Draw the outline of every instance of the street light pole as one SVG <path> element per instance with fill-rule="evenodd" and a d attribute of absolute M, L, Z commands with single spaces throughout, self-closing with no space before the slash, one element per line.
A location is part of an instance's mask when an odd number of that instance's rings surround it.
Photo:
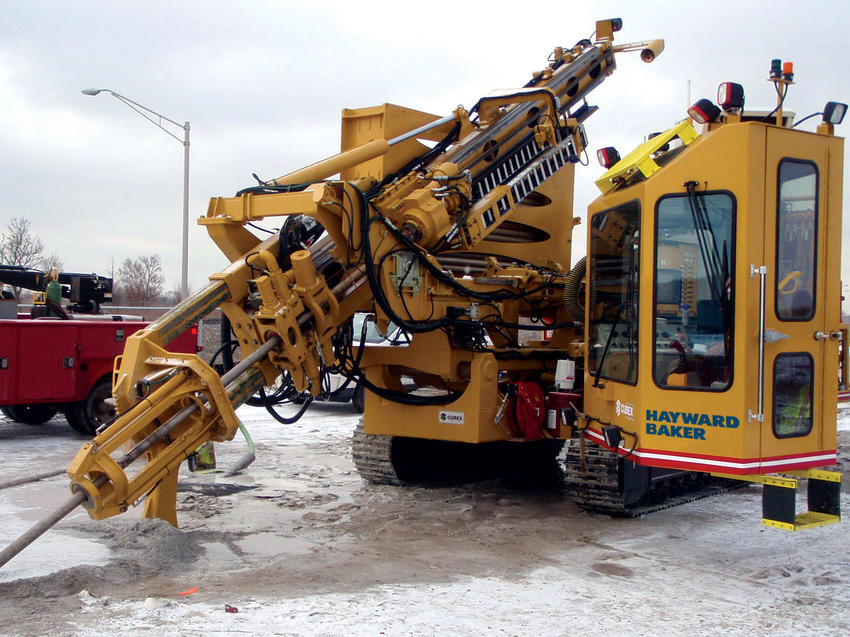
<path fill-rule="evenodd" d="M 189 221 L 189 180 L 190 124 L 187 120 L 184 124 L 184 167 L 183 190 L 182 245 L 181 276 L 181 300 L 187 299 L 189 295 L 188 282 L 188 243 Z"/>
<path fill-rule="evenodd" d="M 181 124 L 156 112 L 151 109 L 109 89 L 82 89 L 82 94 L 89 96 L 95 96 L 102 92 L 108 93 L 171 136 L 184 146 L 183 204 L 182 233 L 181 295 L 183 299 L 188 298 L 188 238 L 189 216 L 189 163 L 190 141 L 190 123 L 187 121 Z M 182 139 L 164 126 L 163 122 L 169 123 L 183 130 L 184 134 Z"/>

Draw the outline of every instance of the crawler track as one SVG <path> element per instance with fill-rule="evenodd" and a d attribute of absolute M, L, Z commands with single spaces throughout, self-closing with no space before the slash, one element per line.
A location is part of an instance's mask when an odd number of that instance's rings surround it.
<path fill-rule="evenodd" d="M 365 435 L 362 420 L 356 427 L 352 440 L 352 453 L 355 466 L 363 479 L 370 484 L 399 486 L 434 481 L 456 484 L 499 476 L 507 484 L 520 487 L 526 483 L 554 486 L 560 475 L 553 475 L 550 452 L 540 448 L 507 443 L 507 447 L 488 447 L 484 445 L 463 445 L 465 452 L 463 461 L 458 457 L 436 468 L 425 460 L 436 448 L 437 441 L 425 441 L 381 435 Z M 645 492 L 624 496 L 622 490 L 624 460 L 620 456 L 588 441 L 585 450 L 586 470 L 583 475 L 580 469 L 579 442 L 571 439 L 562 453 L 563 465 L 563 486 L 566 496 L 586 510 L 615 516 L 636 517 L 722 493 L 743 485 L 739 482 L 712 478 L 706 474 L 680 471 L 654 473 Z M 472 471 L 472 466 L 486 461 L 487 466 L 500 468 L 494 474 L 481 468 Z M 440 446 L 442 452 L 450 452 L 457 447 Z M 519 450 L 527 450 L 532 453 L 516 455 Z M 478 454 L 475 458 L 468 453 Z"/>
<path fill-rule="evenodd" d="M 622 495 L 622 463 L 626 461 L 616 454 L 590 442 L 585 444 L 585 474 L 580 470 L 579 440 L 571 440 L 566 447 L 564 458 L 564 485 L 567 496 L 586 510 L 623 517 L 637 517 L 729 491 L 744 485 L 742 482 L 713 478 L 706 474 L 693 472 L 673 472 L 667 475 L 652 478 L 647 491 L 634 502 L 627 502 Z"/>
<path fill-rule="evenodd" d="M 361 418 L 356 427 L 352 439 L 352 456 L 356 469 L 364 480 L 372 484 L 396 485 L 396 486 L 405 484 L 398 476 L 392 461 L 393 437 L 384 435 L 367 435 L 364 431 L 363 419 Z"/>
<path fill-rule="evenodd" d="M 390 485 L 431 484 L 454 485 L 500 478 L 505 484 L 514 487 L 560 487 L 561 472 L 556 457 L 561 448 L 559 441 L 539 441 L 528 443 L 498 442 L 475 444 L 394 436 L 365 434 L 362 419 L 352 436 L 352 453 L 354 464 L 362 478 L 368 483 Z"/>

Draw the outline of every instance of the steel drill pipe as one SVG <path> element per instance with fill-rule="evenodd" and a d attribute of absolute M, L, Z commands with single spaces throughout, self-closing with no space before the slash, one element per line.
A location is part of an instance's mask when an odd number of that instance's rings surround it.
<path fill-rule="evenodd" d="M 15 540 L 0 553 L 0 568 L 61 520 L 86 501 L 86 492 L 77 486 L 77 491 L 65 502 Z M 197 404 L 193 404 L 174 415 L 169 420 L 140 442 L 118 461 L 119 466 L 126 468 L 154 444 L 166 436 L 199 408 Z M 253 352 L 222 377 L 223 384 L 237 388 L 241 387 L 240 379 L 243 374 L 249 372 L 254 363 L 265 357 L 280 341 L 276 335 Z M 93 481 L 98 489 L 107 483 L 107 477 L 102 474 Z M 72 484 L 72 490 L 76 487 Z"/>

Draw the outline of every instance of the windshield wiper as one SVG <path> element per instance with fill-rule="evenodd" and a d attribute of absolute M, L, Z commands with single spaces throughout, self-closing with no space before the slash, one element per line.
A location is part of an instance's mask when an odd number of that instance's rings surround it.
<path fill-rule="evenodd" d="M 698 198 L 696 191 L 697 182 L 689 181 L 684 184 L 687 190 L 688 196 L 689 208 L 696 233 L 700 252 L 706 273 L 713 301 L 725 309 L 727 304 L 725 292 L 725 283 L 728 276 L 728 260 L 725 243 L 722 259 L 718 250 L 716 237 L 703 201 Z M 706 234 L 711 238 L 710 246 Z"/>
<path fill-rule="evenodd" d="M 602 372 L 602 368 L 607 357 L 614 334 L 621 321 L 622 310 L 622 306 L 620 306 L 617 311 L 617 315 L 614 322 L 611 327 L 608 337 L 597 367 L 593 387 L 598 387 Z"/>

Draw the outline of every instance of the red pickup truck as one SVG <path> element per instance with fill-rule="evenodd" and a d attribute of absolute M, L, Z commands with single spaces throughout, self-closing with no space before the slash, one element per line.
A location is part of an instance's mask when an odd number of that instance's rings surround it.
<path fill-rule="evenodd" d="M 98 427 L 112 417 L 114 410 L 105 400 L 111 396 L 111 379 L 115 357 L 123 352 L 126 339 L 135 332 L 147 326 L 148 322 L 136 320 L 114 320 L 107 315 L 76 320 L 32 319 L 0 320 L 0 411 L 12 420 L 30 424 L 44 423 L 61 411 L 72 428 L 81 433 L 93 435 Z M 198 351 L 198 329 L 195 325 L 167 346 L 173 352 L 194 353 Z"/>

